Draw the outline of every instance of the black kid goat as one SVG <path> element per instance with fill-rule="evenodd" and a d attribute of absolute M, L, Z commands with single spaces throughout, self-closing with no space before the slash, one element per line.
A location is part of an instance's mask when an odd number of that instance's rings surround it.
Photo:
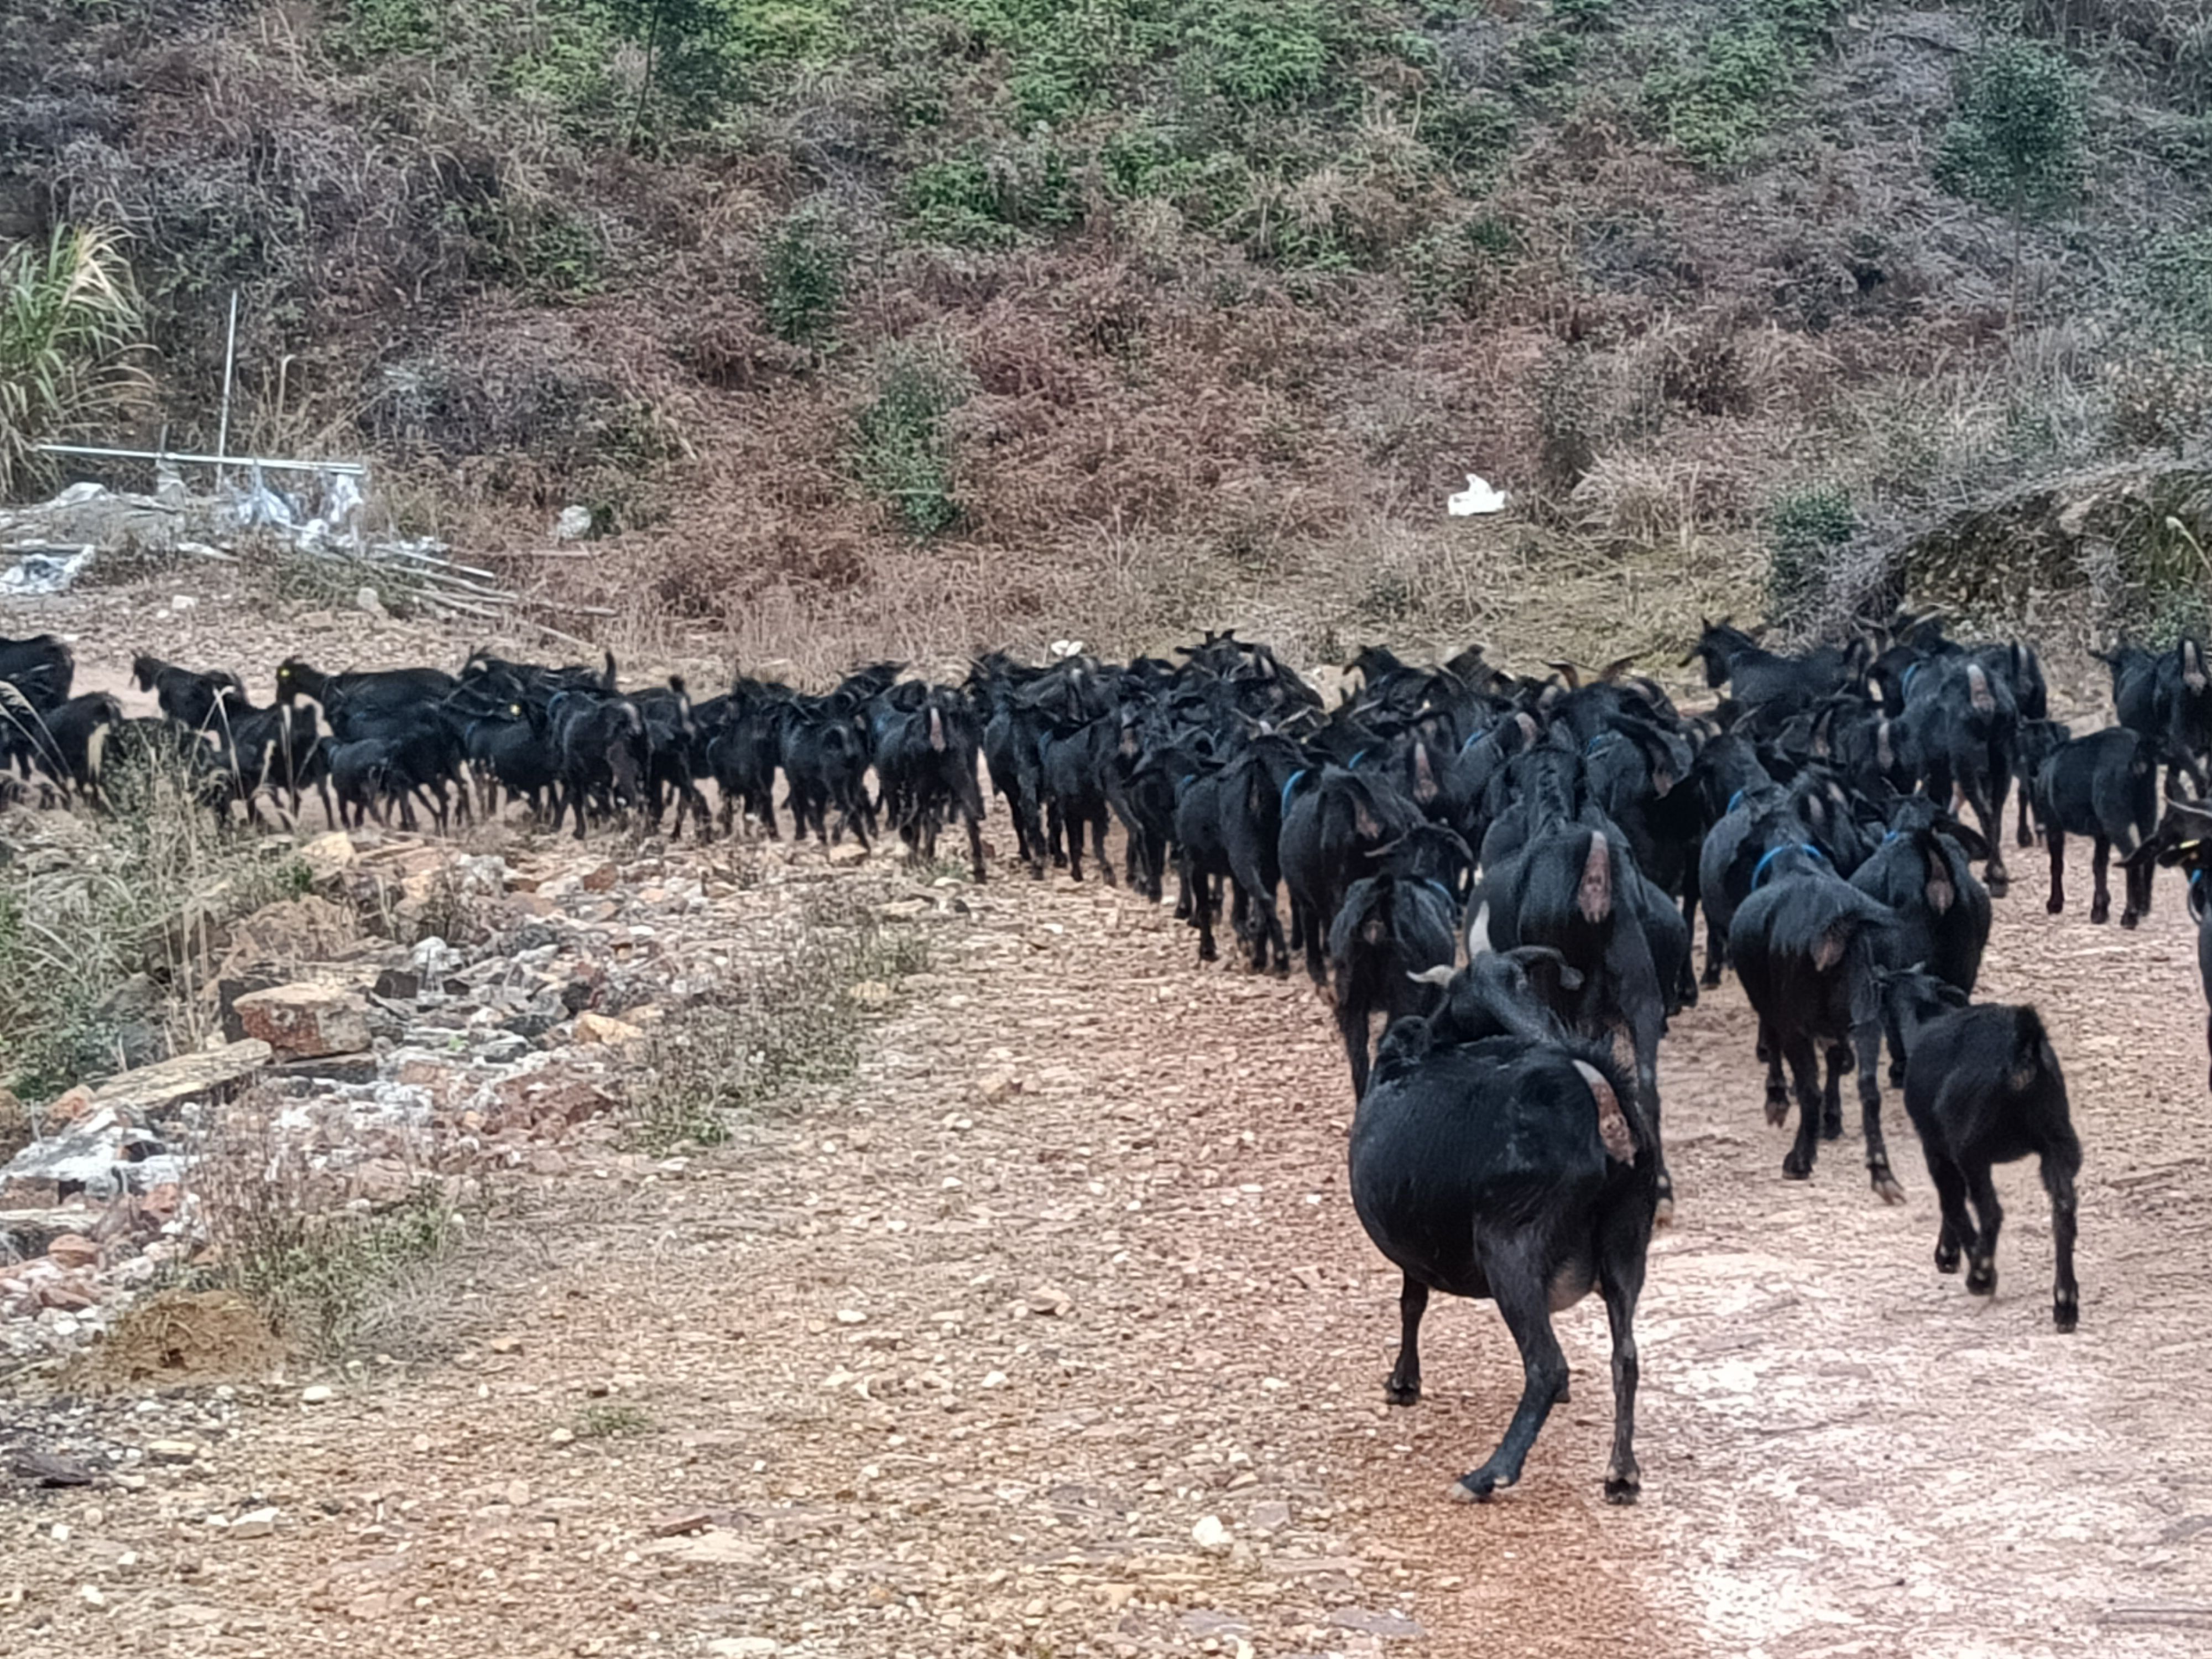
<path fill-rule="evenodd" d="M 1962 1250 L 1968 1264 L 1966 1289 L 1976 1295 L 1992 1295 L 1996 1285 L 1995 1259 L 2002 1213 L 1991 1178 L 1992 1165 L 2037 1156 L 2051 1206 L 2056 1263 L 2052 1320 L 2061 1333 L 2076 1329 L 2080 1297 L 2074 1267 L 2081 1146 L 2072 1124 L 2063 1075 L 2035 1009 L 2002 1005 L 1967 1006 L 1962 992 L 1916 968 L 1883 976 L 1887 1015 L 1908 1057 L 1905 1090 L 1905 1109 L 1918 1132 L 1942 1214 L 1934 1260 L 1940 1273 L 1956 1273 Z"/>

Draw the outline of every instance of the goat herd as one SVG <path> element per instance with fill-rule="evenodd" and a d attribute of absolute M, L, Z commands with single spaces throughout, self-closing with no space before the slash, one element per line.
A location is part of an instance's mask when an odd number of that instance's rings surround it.
<path fill-rule="evenodd" d="M 1254 970 L 1288 971 L 1294 951 L 1334 1005 L 1356 1097 L 1350 1186 L 1362 1224 L 1404 1277 L 1401 1347 L 1387 1392 L 1401 1406 L 1419 1399 L 1419 1328 L 1430 1291 L 1495 1299 L 1525 1359 L 1526 1389 L 1500 1446 L 1451 1491 L 1468 1499 L 1512 1484 L 1568 1373 L 1550 1316 L 1597 1288 L 1611 1318 L 1616 1418 L 1606 1496 L 1635 1499 L 1633 1320 L 1652 1228 L 1671 1214 L 1656 1059 L 1668 1019 L 1733 965 L 1757 1016 L 1770 1121 L 1799 1112 L 1784 1176 L 1808 1178 L 1821 1142 L 1841 1134 L 1840 1079 L 1854 1075 L 1873 1188 L 1897 1202 L 1880 1114 L 1883 1040 L 1942 1205 L 1936 1265 L 1989 1295 L 2001 1218 L 1990 1165 L 2035 1155 L 2054 1210 L 2056 1327 L 2075 1328 L 2075 1182 L 2081 1158 L 2057 1061 L 2033 1009 L 1970 1004 L 2004 869 L 2006 798 L 2020 784 L 2018 842 L 2051 854 L 2050 910 L 2062 909 L 2064 837 L 2094 839 L 2095 923 L 2108 918 L 2107 863 L 2121 854 L 2126 927 L 2148 910 L 2155 866 L 2185 866 L 2194 912 L 2212 844 L 2206 765 L 2212 750 L 2212 687 L 2197 644 L 2110 656 L 2119 725 L 2078 738 L 2049 720 L 2041 665 L 2026 646 L 1958 644 L 1932 619 L 1900 617 L 1843 645 L 1779 656 L 1725 622 L 1706 626 L 1692 655 L 1725 698 L 1711 715 L 1685 716 L 1656 683 L 1613 667 L 1590 684 L 1565 665 L 1541 681 L 1505 674 L 1474 651 L 1430 667 L 1370 647 L 1352 665 L 1358 688 L 1334 708 L 1266 647 L 1212 634 L 1170 660 L 981 659 L 956 687 L 871 665 L 822 696 L 741 677 L 724 696 L 694 704 L 681 682 L 622 694 L 614 666 L 551 668 L 475 655 L 456 676 L 428 667 L 332 674 L 284 661 L 272 707 L 254 708 L 235 676 L 137 659 L 162 716 L 129 720 L 111 695 L 70 696 L 73 658 L 58 640 L 0 641 L 0 786 L 10 799 L 106 801 L 119 763 L 160 752 L 216 812 L 319 793 L 331 823 L 471 816 L 520 799 L 556 830 L 621 817 L 714 834 L 703 781 L 715 784 L 724 834 L 736 814 L 776 836 L 778 773 L 796 835 L 868 841 L 889 829 L 921 858 L 957 817 L 976 881 L 985 879 L 982 775 L 1009 806 L 1017 857 L 1037 877 L 1052 863 L 1113 883 L 1109 824 L 1123 830 L 1122 879 L 1158 901 L 1171 865 L 1200 960 L 1212 960 L 1222 911 Z M 1690 947 L 1700 902 L 1708 928 L 1702 980 Z M 2212 925 L 2199 953 L 2212 983 Z"/>

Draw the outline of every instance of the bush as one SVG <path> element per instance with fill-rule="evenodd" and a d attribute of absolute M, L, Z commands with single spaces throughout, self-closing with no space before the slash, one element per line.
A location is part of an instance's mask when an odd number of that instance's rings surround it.
<path fill-rule="evenodd" d="M 1186 49 L 1207 88 L 1235 103 L 1250 106 L 1290 106 L 1316 96 L 1325 84 L 1332 59 L 1332 16 L 1319 0 L 1213 0 L 1193 8 L 1185 31 Z"/>
<path fill-rule="evenodd" d="M 940 349 L 901 343 L 886 351 L 878 371 L 874 399 L 856 421 L 853 464 L 864 486 L 890 507 L 908 531 L 920 538 L 933 536 L 954 526 L 962 513 L 955 495 L 955 446 L 948 418 L 969 397 L 971 386 L 963 364 Z"/>
<path fill-rule="evenodd" d="M 0 1085 L 31 1100 L 47 1098 L 88 1078 L 121 1070 L 118 995 L 142 976 L 168 995 L 154 1014 L 170 1034 L 190 1044 L 204 1035 L 192 993 L 202 968 L 200 947 L 212 927 L 300 890 L 302 867 L 283 844 L 220 823 L 191 796 L 182 754 L 110 755 L 102 781 L 106 813 L 13 815 L 0 830 L 0 863 L 9 873 L 0 896 Z"/>
<path fill-rule="evenodd" d="M 1646 78 L 1643 96 L 1668 137 L 1691 160 L 1709 167 L 1729 166 L 1743 160 L 1769 126 L 1806 64 L 1824 46 L 1838 6 L 1836 0 L 1742 0 L 1703 40 L 1692 46 L 1679 42 Z"/>
<path fill-rule="evenodd" d="M 2009 35 L 1991 41 L 1960 70 L 1957 84 L 1957 112 L 1943 132 L 1935 164 L 1938 180 L 1957 193 L 2005 211 L 2017 222 L 2023 215 L 2051 207 L 2070 195 L 2078 184 L 2082 158 L 2085 94 L 2081 82 L 2057 48 Z"/>
<path fill-rule="evenodd" d="M 1823 574 L 1838 553 L 1857 536 L 1862 524 L 1849 493 L 1838 483 L 1820 483 L 1783 495 L 1775 501 L 1767 517 L 1769 557 L 1767 614 L 1771 621 L 1786 623 L 1796 618 L 1821 593 Z"/>
<path fill-rule="evenodd" d="M 763 252 L 764 309 L 770 332 L 787 343 L 817 350 L 829 340 L 842 311 L 849 250 L 843 238 L 818 215 L 803 210 L 787 218 L 769 239 Z"/>

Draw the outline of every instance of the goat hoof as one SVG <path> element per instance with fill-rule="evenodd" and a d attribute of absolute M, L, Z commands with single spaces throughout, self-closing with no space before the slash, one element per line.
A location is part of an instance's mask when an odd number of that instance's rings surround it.
<path fill-rule="evenodd" d="M 2007 896 L 2009 885 L 2009 878 L 2008 873 L 2001 870 L 1985 872 L 1984 881 L 1984 887 L 1992 898 L 2000 898 Z"/>
<path fill-rule="evenodd" d="M 1698 982 L 1704 988 L 1708 989 L 1717 988 L 1722 981 L 1721 973 L 1716 969 L 1708 969 L 1704 972 Z"/>
<path fill-rule="evenodd" d="M 1386 1382 L 1385 1393 L 1386 1403 L 1393 1407 L 1411 1407 L 1418 1404 L 1421 1397 L 1421 1387 L 1418 1379 L 1407 1383 L 1395 1376 Z"/>
<path fill-rule="evenodd" d="M 1955 1246 L 1947 1249 L 1939 1247 L 1934 1256 L 1935 1265 L 1940 1274 L 1955 1275 L 1959 1269 L 1961 1256 Z"/>
<path fill-rule="evenodd" d="M 2061 1334 L 2072 1334 L 2076 1330 L 2078 1323 L 2078 1303 L 2075 1292 L 2059 1291 L 2054 1300 L 2053 1316 L 2055 1329 Z"/>
<path fill-rule="evenodd" d="M 1486 1503 L 1492 1498 L 1499 1483 L 1494 1475 L 1486 1468 L 1464 1475 L 1452 1484 L 1445 1494 L 1450 1501 L 1465 1504 Z"/>
<path fill-rule="evenodd" d="M 1821 1123 L 1821 1136 L 1823 1139 L 1832 1141 L 1840 1139 L 1843 1133 L 1842 1117 L 1839 1113 L 1832 1117 L 1824 1115 Z"/>
<path fill-rule="evenodd" d="M 2124 930 L 2133 931 L 2138 927 L 2140 918 L 2139 914 L 2132 910 L 2125 910 L 2122 915 L 2120 924 Z"/>
<path fill-rule="evenodd" d="M 1655 1210 L 1653 1224 L 1655 1228 L 1671 1226 L 1674 1214 L 1674 1200 L 1670 1194 L 1662 1194 L 1658 1200 Z"/>
<path fill-rule="evenodd" d="M 1966 1281 L 1966 1287 L 1970 1294 L 1980 1296 L 1993 1296 L 1996 1286 L 1996 1273 L 1992 1261 L 1977 1261 L 1972 1265 Z"/>
<path fill-rule="evenodd" d="M 1901 1205 L 1905 1202 L 1905 1194 L 1887 1167 L 1878 1167 L 1872 1170 L 1872 1187 L 1886 1205 Z"/>
<path fill-rule="evenodd" d="M 2094 905 L 2088 918 L 2092 925 L 2104 925 L 2109 922 L 2110 919 L 2109 907 L 2105 905 Z"/>
<path fill-rule="evenodd" d="M 1786 1179 L 1801 1181 L 1810 1179 L 1814 1165 L 1811 1158 L 1802 1158 L 1795 1150 L 1784 1159 L 1783 1172 Z"/>
<path fill-rule="evenodd" d="M 1765 1102 L 1765 1111 L 1766 1120 L 1771 1127 L 1780 1127 L 1786 1122 L 1789 1113 L 1790 1103 L 1786 1096 L 1780 1097 L 1770 1096 Z"/>
<path fill-rule="evenodd" d="M 1637 1503 L 1640 1495 L 1640 1472 L 1632 1466 L 1627 1471 L 1609 1472 L 1604 1484 L 1604 1497 L 1608 1504 L 1628 1505 Z"/>
<path fill-rule="evenodd" d="M 2055 896 L 2046 901 L 2046 913 L 2054 915 L 2062 914 L 2063 909 L 2063 899 Z"/>

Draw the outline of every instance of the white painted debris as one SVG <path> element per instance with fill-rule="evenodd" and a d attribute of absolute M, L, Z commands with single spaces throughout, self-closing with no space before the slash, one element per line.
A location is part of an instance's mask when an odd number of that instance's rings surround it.
<path fill-rule="evenodd" d="M 1449 514 L 1453 516 L 1467 516 L 1492 514 L 1504 511 L 1508 500 L 1505 493 L 1494 489 L 1484 478 L 1471 473 L 1467 475 L 1468 489 L 1449 497 L 1447 503 Z"/>

